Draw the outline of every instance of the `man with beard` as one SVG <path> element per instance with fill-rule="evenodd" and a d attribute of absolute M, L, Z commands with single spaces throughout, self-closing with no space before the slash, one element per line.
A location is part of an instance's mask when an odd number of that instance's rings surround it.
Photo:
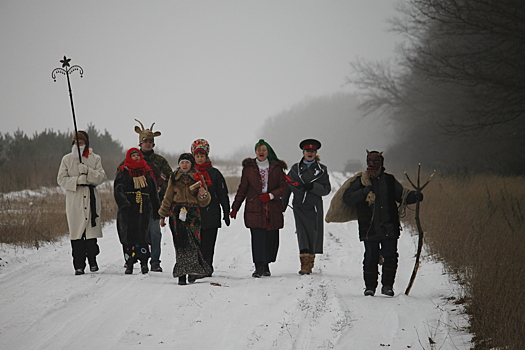
<path fill-rule="evenodd" d="M 383 167 L 384 159 L 381 152 L 367 150 L 367 171 L 359 174 L 351 183 L 344 193 L 343 200 L 347 205 L 356 207 L 360 240 L 364 242 L 365 249 L 363 265 L 363 274 L 365 285 L 364 296 L 374 296 L 378 283 L 378 266 L 381 255 L 384 259 L 381 280 L 382 286 L 381 293 L 388 296 L 394 296 L 393 286 L 398 265 L 398 257 L 397 244 L 401 229 L 398 210 L 398 202 L 402 206 L 415 203 L 423 200 L 423 195 L 414 191 L 410 191 L 402 186 L 393 175 L 384 172 L 385 168 Z"/>

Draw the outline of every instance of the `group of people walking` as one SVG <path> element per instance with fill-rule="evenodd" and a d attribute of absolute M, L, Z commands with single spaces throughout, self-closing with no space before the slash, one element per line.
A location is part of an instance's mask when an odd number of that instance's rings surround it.
<path fill-rule="evenodd" d="M 228 227 L 245 202 L 244 224 L 250 230 L 252 259 L 254 264 L 253 278 L 271 276 L 270 264 L 276 261 L 279 247 L 279 231 L 284 225 L 283 214 L 289 206 L 293 211 L 298 242 L 300 268 L 299 275 L 311 274 L 317 254 L 323 254 L 324 220 L 323 197 L 332 191 L 327 167 L 321 163 L 318 154 L 321 144 L 317 139 L 306 139 L 299 143 L 303 157 L 289 169 L 284 161 L 278 158 L 272 147 L 263 138 L 255 144 L 255 157 L 243 159 L 241 179 L 231 207 L 226 182 L 220 171 L 213 166 L 209 158 L 210 146 L 205 139 L 197 139 L 191 144 L 190 152 L 181 154 L 176 169 L 172 170 L 165 158 L 154 152 L 154 138 L 162 134 L 158 131 L 153 132 L 154 123 L 147 130 L 139 120 L 135 130 L 139 135 L 139 148 L 129 148 L 125 159 L 118 168 L 114 183 L 114 196 L 118 206 L 117 229 L 125 260 L 125 274 L 132 274 L 135 262 L 140 262 L 141 273 L 162 272 L 160 256 L 162 236 L 160 228 L 169 225 L 177 257 L 172 273 L 180 285 L 194 282 L 198 279 L 212 276 L 214 251 L 219 228 L 223 221 Z M 380 256 L 384 259 L 382 274 L 382 293 L 392 296 L 398 257 L 397 244 L 400 228 L 397 203 L 410 204 L 422 199 L 421 193 L 406 190 L 392 175 L 384 173 L 382 153 L 373 151 L 367 154 L 367 171 L 355 175 L 340 188 L 332 201 L 330 210 L 348 206 L 356 210 L 360 237 L 365 246 L 363 272 L 366 296 L 373 296 L 377 287 L 378 267 Z M 102 237 L 100 222 L 100 201 L 96 187 L 106 179 L 100 158 L 89 147 L 89 136 L 82 130 L 74 135 L 72 152 L 63 157 L 58 176 L 58 184 L 66 190 L 66 210 L 71 238 L 74 270 L 77 275 L 84 274 L 87 259 L 91 272 L 99 271 L 96 256 L 100 253 L 96 239 Z"/>

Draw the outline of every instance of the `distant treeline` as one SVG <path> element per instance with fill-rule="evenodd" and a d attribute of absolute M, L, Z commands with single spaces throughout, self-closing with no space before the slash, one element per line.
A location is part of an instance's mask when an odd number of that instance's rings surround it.
<path fill-rule="evenodd" d="M 393 20 L 393 31 L 398 32 L 406 40 L 399 49 L 400 56 L 396 63 L 358 62 L 353 64 L 353 74 L 348 77 L 349 82 L 357 85 L 366 97 L 363 107 L 366 112 L 381 113 L 388 118 L 395 129 L 393 146 L 388 153 L 406 164 L 421 163 L 428 167 L 441 169 L 441 173 L 476 172 L 486 172 L 508 174 L 525 174 L 525 7 L 522 0 L 497 1 L 488 0 L 468 1 L 446 0 L 442 1 L 426 0 L 410 0 L 403 3 L 399 18 Z"/>
<path fill-rule="evenodd" d="M 71 151 L 72 143 L 72 132 L 64 132 L 49 130 L 45 130 L 30 136 L 21 131 L 17 131 L 12 134 L 0 134 L 0 171 L 2 175 L 2 181 L 0 181 L 0 192 L 5 192 L 38 188 L 44 186 L 57 186 L 57 175 L 60 162 L 63 156 Z M 110 179 L 114 178 L 115 171 L 118 165 L 124 159 L 125 153 L 122 145 L 111 137 L 107 131 L 101 133 L 93 125 L 89 125 L 86 131 L 90 139 L 90 147 L 94 148 L 94 152 L 101 156 L 104 169 Z"/>

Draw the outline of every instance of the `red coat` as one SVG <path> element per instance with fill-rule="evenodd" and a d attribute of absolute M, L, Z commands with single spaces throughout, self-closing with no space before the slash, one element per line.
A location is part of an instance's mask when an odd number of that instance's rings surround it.
<path fill-rule="evenodd" d="M 258 167 L 254 158 L 247 158 L 242 162 L 243 168 L 241 180 L 232 206 L 232 210 L 239 211 L 242 203 L 246 198 L 246 204 L 244 214 L 245 226 L 248 228 L 263 228 L 272 230 L 281 229 L 284 225 L 284 220 L 282 212 L 283 205 L 281 199 L 288 191 L 288 187 L 284 172 L 287 167 L 285 161 L 270 162 L 268 180 L 268 193 L 273 193 L 274 199 L 264 204 L 260 198 L 262 191 L 261 179 Z"/>

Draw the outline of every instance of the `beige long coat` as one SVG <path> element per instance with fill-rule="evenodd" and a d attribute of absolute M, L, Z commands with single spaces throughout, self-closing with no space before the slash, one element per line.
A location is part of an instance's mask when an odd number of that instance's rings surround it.
<path fill-rule="evenodd" d="M 91 227 L 90 195 L 88 186 L 77 186 L 77 180 L 80 174 L 78 171 L 78 154 L 75 150 L 75 152 L 67 154 L 62 158 L 57 178 L 57 182 L 62 188 L 66 190 L 66 212 L 71 241 L 81 239 L 85 230 L 87 239 L 102 237 L 102 228 L 100 223 L 101 201 L 97 190 L 95 187 L 96 209 L 99 216 L 96 219 L 96 227 Z M 88 158 L 82 157 L 83 163 L 88 166 L 87 180 L 89 184 L 97 186 L 106 180 L 106 174 L 102 167 L 100 156 L 95 155 L 90 148 L 90 153 Z"/>

